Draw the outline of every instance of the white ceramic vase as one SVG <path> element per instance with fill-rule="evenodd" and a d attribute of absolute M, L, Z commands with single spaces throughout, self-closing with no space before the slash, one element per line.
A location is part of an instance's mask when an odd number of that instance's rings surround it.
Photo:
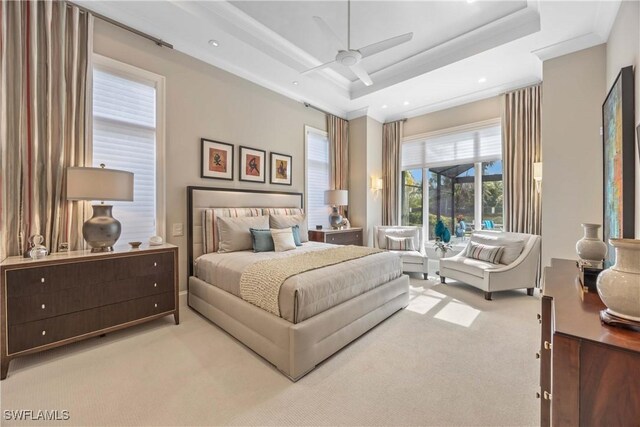
<path fill-rule="evenodd" d="M 581 224 L 584 230 L 584 237 L 577 242 L 576 247 L 577 254 L 582 260 L 590 262 L 602 262 L 606 256 L 608 247 L 598 236 L 598 230 L 601 226 L 598 224 L 593 224 L 586 223 Z"/>
<path fill-rule="evenodd" d="M 610 244 L 615 248 L 616 260 L 615 265 L 608 269 L 601 272 L 597 279 L 597 288 L 599 295 L 611 314 L 623 318 L 640 322 L 640 240 L 628 239 L 610 239 Z"/>

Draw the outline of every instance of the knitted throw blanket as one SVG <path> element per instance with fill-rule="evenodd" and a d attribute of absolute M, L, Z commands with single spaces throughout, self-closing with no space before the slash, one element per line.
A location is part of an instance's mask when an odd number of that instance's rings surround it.
<path fill-rule="evenodd" d="M 240 283 L 240 295 L 244 300 L 280 317 L 279 298 L 280 287 L 288 278 L 308 271 L 333 265 L 381 252 L 379 249 L 357 246 L 341 246 L 336 248 L 302 253 L 282 258 L 260 261 L 251 265 L 242 273 Z"/>

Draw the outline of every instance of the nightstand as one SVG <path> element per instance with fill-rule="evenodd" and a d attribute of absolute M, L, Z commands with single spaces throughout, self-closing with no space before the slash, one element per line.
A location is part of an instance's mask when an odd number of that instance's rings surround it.
<path fill-rule="evenodd" d="M 175 245 L 166 244 L 158 246 L 130 249 L 126 246 L 107 253 L 92 253 L 87 250 L 52 254 L 42 259 L 26 259 L 20 256 L 7 258 L 0 265 L 0 292 L 2 301 L 5 306 L 1 316 L 1 340 L 0 345 L 1 367 L 1 380 L 6 377 L 10 362 L 13 358 L 34 353 L 110 332 L 169 315 L 174 315 L 175 324 L 179 324 L 178 289 L 178 249 Z"/>
<path fill-rule="evenodd" d="M 335 244 L 342 245 L 354 245 L 363 246 L 363 237 L 362 228 L 356 227 L 346 229 L 333 229 L 309 230 L 309 239 L 312 241 Z"/>

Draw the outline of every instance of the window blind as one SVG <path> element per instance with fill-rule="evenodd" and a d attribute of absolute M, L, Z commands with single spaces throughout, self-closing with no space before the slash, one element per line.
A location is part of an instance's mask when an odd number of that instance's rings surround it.
<path fill-rule="evenodd" d="M 324 196 L 324 192 L 330 188 L 329 142 L 327 136 L 313 131 L 307 131 L 307 207 L 306 209 L 309 229 L 313 229 L 317 225 L 321 225 L 326 228 L 330 227 L 328 217 L 331 210 L 325 203 Z"/>
<path fill-rule="evenodd" d="M 502 151 L 501 128 L 500 124 L 492 123 L 469 128 L 459 131 L 435 135 L 427 138 L 404 142 L 402 146 L 402 170 L 421 168 L 432 168 L 478 162 L 496 161 L 502 157 Z"/>
<path fill-rule="evenodd" d="M 93 166 L 96 167 L 102 163 L 108 168 L 134 172 L 134 202 L 106 202 L 113 204 L 113 216 L 122 223 L 122 232 L 119 242 L 141 241 L 146 242 L 152 236 L 157 234 L 156 229 L 156 89 L 152 82 L 146 83 L 132 76 L 128 78 L 95 68 L 93 74 Z"/>

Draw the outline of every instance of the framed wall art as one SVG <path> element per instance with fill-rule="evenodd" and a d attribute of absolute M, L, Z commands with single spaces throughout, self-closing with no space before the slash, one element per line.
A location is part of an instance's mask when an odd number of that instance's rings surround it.
<path fill-rule="evenodd" d="M 278 153 L 270 152 L 270 180 L 271 184 L 292 185 L 292 156 Z"/>
<path fill-rule="evenodd" d="M 231 144 L 201 138 L 201 177 L 206 178 L 230 180 L 234 180 L 233 169 L 233 164 L 234 146 Z"/>
<path fill-rule="evenodd" d="M 266 183 L 266 151 L 258 149 L 254 149 L 249 147 L 240 146 L 239 157 L 240 174 L 239 179 L 242 181 L 257 182 Z"/>
<path fill-rule="evenodd" d="M 603 188 L 603 216 L 604 220 L 603 237 L 608 246 L 608 254 L 605 263 L 607 267 L 615 263 L 615 253 L 609 242 L 609 238 L 634 238 L 635 234 L 634 225 L 635 191 L 634 92 L 633 71 L 631 66 L 622 69 L 617 77 L 606 98 L 602 107 L 603 123 L 603 173 L 604 177 Z"/>

